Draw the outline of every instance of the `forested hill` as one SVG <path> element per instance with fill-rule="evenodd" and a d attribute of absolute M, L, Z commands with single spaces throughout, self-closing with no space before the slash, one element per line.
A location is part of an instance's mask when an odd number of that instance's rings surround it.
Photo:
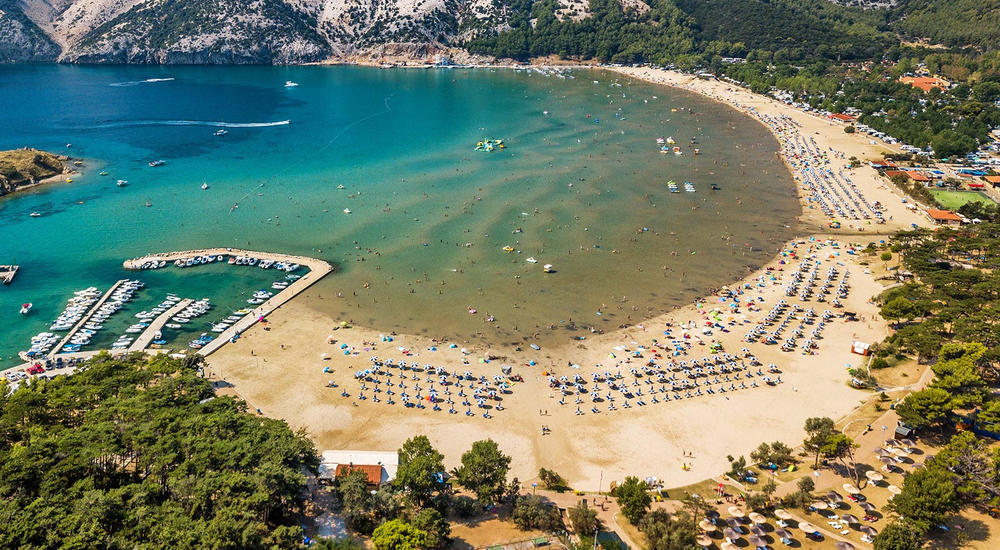
<path fill-rule="evenodd" d="M 0 549 L 96 548 L 109 549 L 158 548 L 272 549 L 301 547 L 301 499 L 306 483 L 305 473 L 317 466 L 318 458 L 312 444 L 304 435 L 293 433 L 284 422 L 247 413 L 245 402 L 215 395 L 209 381 L 197 375 L 196 366 L 161 355 L 151 359 L 135 355 L 116 360 L 105 354 L 89 361 L 73 375 L 38 381 L 10 393 L 6 380 L 0 386 Z"/>
<path fill-rule="evenodd" d="M 1000 0 L 908 0 L 891 13 L 894 19 L 893 27 L 906 37 L 925 40 L 930 43 L 956 47 L 969 47 L 985 50 L 993 50 L 1000 49 Z"/>

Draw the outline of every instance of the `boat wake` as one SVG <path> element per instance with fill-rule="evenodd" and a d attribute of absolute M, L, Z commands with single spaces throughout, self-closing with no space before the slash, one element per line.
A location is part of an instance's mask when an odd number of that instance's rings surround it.
<path fill-rule="evenodd" d="M 132 121 L 111 122 L 99 125 L 98 128 L 103 129 L 148 126 L 202 126 L 226 128 L 249 128 L 272 127 L 288 125 L 292 121 L 288 120 L 269 122 L 237 122 L 215 121 L 181 120 L 136 120 Z"/>
<path fill-rule="evenodd" d="M 116 87 L 127 87 L 136 86 L 145 83 L 154 83 L 172 81 L 176 79 L 172 77 L 166 78 L 153 78 L 137 81 L 129 81 L 114 83 L 109 84 L 109 86 Z"/>

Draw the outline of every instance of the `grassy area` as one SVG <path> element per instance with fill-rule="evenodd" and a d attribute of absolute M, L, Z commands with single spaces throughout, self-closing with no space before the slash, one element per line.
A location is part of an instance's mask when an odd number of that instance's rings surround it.
<path fill-rule="evenodd" d="M 0 194 L 11 191 L 17 186 L 29 183 L 32 179 L 36 180 L 56 175 L 63 171 L 63 163 L 53 154 L 33 149 L 15 149 L 17 150 L 0 151 Z"/>
<path fill-rule="evenodd" d="M 931 189 L 931 192 L 936 200 L 946 209 L 955 210 L 970 202 L 978 202 L 988 204 L 996 204 L 993 200 L 979 192 L 973 191 L 955 191 Z"/>

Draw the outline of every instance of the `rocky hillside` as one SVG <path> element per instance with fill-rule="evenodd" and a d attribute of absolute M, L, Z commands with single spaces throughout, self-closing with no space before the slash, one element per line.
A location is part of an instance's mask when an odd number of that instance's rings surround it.
<path fill-rule="evenodd" d="M 40 150 L 26 148 L 0 152 L 0 196 L 13 192 L 22 186 L 34 183 L 39 180 L 63 173 L 64 165 L 58 156 Z"/>
<path fill-rule="evenodd" d="M 14 0 L 0 0 L 0 63 L 27 61 L 50 61 L 56 59 L 60 51 L 59 47 L 28 17 L 24 13 Z"/>
<path fill-rule="evenodd" d="M 454 42 L 463 32 L 470 37 L 482 31 L 504 29 L 505 1 L 495 0 L 0 0 L 0 62 L 57 59 L 64 62 L 132 63 L 300 63 L 347 56 L 357 52 L 390 44 L 442 45 Z"/>

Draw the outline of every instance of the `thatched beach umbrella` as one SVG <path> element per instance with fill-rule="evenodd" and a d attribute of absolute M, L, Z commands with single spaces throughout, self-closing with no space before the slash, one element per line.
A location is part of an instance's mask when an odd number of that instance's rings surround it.
<path fill-rule="evenodd" d="M 741 525 L 741 522 L 736 518 L 727 518 L 725 521 L 731 528 L 739 530 Z"/>
<path fill-rule="evenodd" d="M 704 519 L 699 522 L 699 526 L 703 531 L 710 532 L 715 531 L 716 527 L 709 519 Z"/>
<path fill-rule="evenodd" d="M 833 502 L 839 503 L 843 501 L 843 497 L 835 491 L 831 490 L 824 496 L 828 501 Z"/>
<path fill-rule="evenodd" d="M 705 515 L 707 518 L 714 519 L 718 518 L 722 515 L 717 510 L 713 509 L 706 511 Z"/>
<path fill-rule="evenodd" d="M 790 531 L 782 528 L 779 528 L 774 531 L 776 536 L 782 539 L 791 539 L 792 535 Z"/>
<path fill-rule="evenodd" d="M 822 500 L 818 500 L 813 502 L 812 502 L 811 506 L 816 509 L 819 510 L 827 509 L 829 506 L 827 502 Z"/>
<path fill-rule="evenodd" d="M 877 534 L 877 530 L 874 528 L 868 525 L 863 525 L 859 527 L 860 531 L 870 536 L 874 536 Z"/>
<path fill-rule="evenodd" d="M 720 550 L 742 550 L 738 546 L 728 541 L 724 541 L 720 546 Z"/>
<path fill-rule="evenodd" d="M 724 537 L 730 541 L 734 541 L 740 538 L 740 534 L 733 529 L 727 527 L 723 532 Z"/>
<path fill-rule="evenodd" d="M 754 525 L 749 528 L 751 534 L 757 536 L 762 537 L 766 535 L 766 531 L 762 527 L 758 525 Z"/>
<path fill-rule="evenodd" d="M 797 525 L 799 529 L 806 533 L 813 533 L 818 531 L 814 526 L 807 522 L 801 522 Z"/>
<path fill-rule="evenodd" d="M 901 489 L 898 487 L 894 485 L 890 485 L 885 488 L 893 495 L 897 495 L 901 494 Z"/>
<path fill-rule="evenodd" d="M 859 519 L 855 516 L 851 514 L 842 514 L 840 517 L 842 520 L 850 524 L 855 524 L 859 523 Z"/>
<path fill-rule="evenodd" d="M 767 522 L 767 519 L 761 514 L 756 512 L 752 512 L 748 514 L 748 518 L 755 524 L 762 524 Z"/>
<path fill-rule="evenodd" d="M 774 515 L 780 519 L 784 520 L 788 520 L 792 519 L 792 515 L 785 510 L 780 508 L 774 509 Z"/>
<path fill-rule="evenodd" d="M 915 442 L 907 438 L 899 440 L 899 443 L 908 447 L 913 447 L 915 446 Z"/>
<path fill-rule="evenodd" d="M 740 507 L 736 506 L 732 506 L 728 508 L 729 514 L 735 517 L 745 517 L 745 512 Z"/>
<path fill-rule="evenodd" d="M 699 534 L 696 538 L 697 544 L 705 548 L 712 546 L 713 542 L 711 538 L 704 534 Z"/>
<path fill-rule="evenodd" d="M 844 541 L 837 541 L 835 544 L 835 548 L 838 550 L 856 550 L 856 547 L 852 544 L 848 542 Z"/>
<path fill-rule="evenodd" d="M 763 538 L 759 536 L 752 536 L 748 538 L 748 542 L 754 547 L 759 547 L 766 546 L 767 542 Z"/>
<path fill-rule="evenodd" d="M 845 491 L 850 494 L 857 494 L 861 492 L 857 487 L 850 483 L 846 483 L 842 485 L 842 486 Z"/>
<path fill-rule="evenodd" d="M 874 505 L 867 501 L 863 501 L 859 503 L 860 507 L 867 512 L 872 512 L 876 511 L 876 507 Z"/>
<path fill-rule="evenodd" d="M 874 483 L 884 480 L 884 476 L 878 472 L 874 470 L 868 470 L 865 474 L 868 479 Z"/>

